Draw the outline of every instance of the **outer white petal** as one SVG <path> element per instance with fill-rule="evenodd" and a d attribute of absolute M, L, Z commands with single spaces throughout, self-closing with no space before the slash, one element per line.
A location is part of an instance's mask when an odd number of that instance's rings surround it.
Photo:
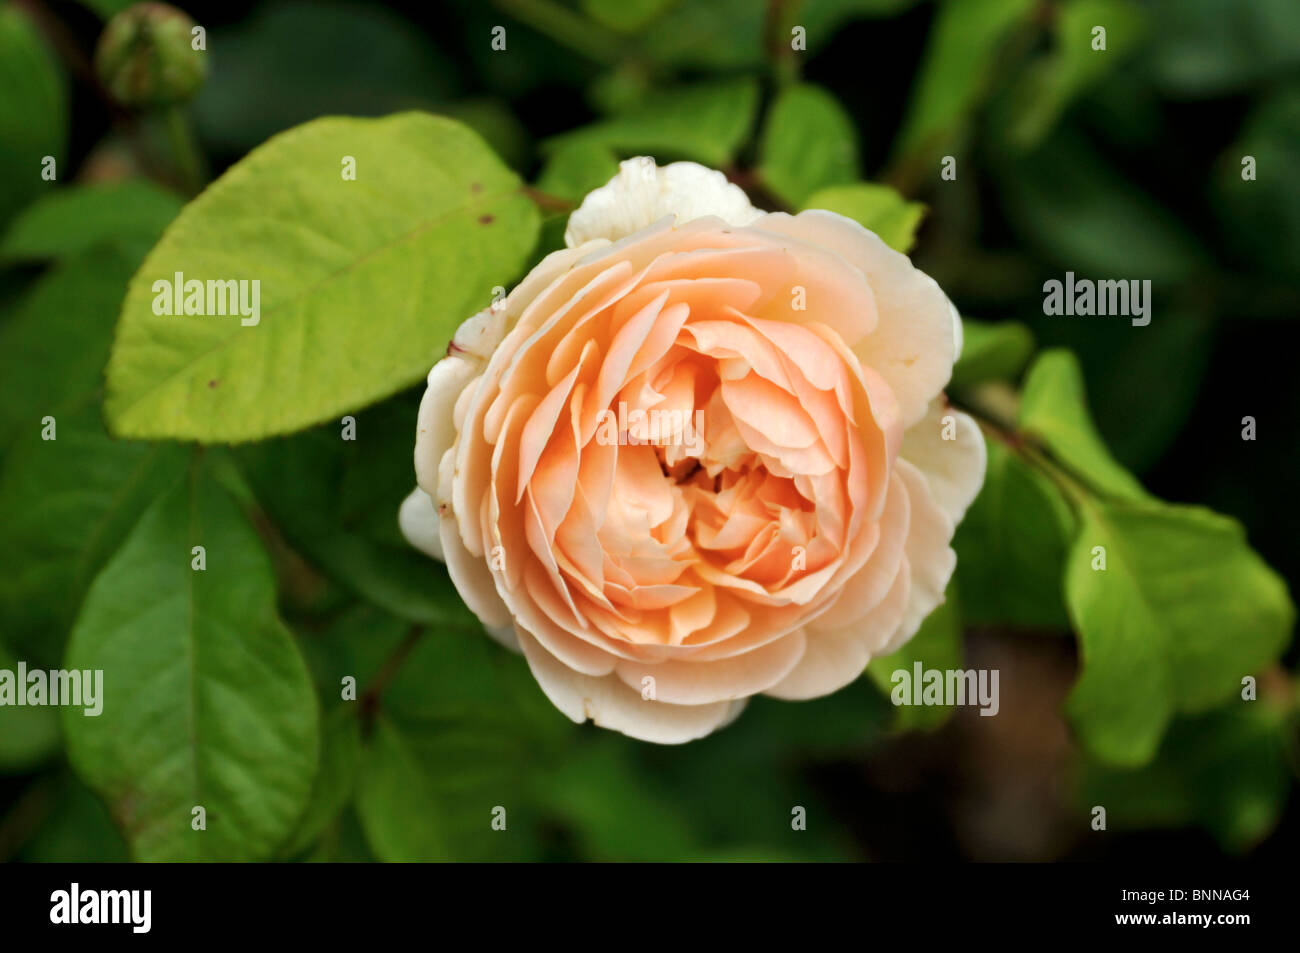
<path fill-rule="evenodd" d="M 961 317 L 955 305 L 949 299 L 949 305 L 952 315 L 953 322 L 954 350 L 953 360 L 955 364 L 960 357 L 963 349 L 964 341 L 964 331 Z"/>
<path fill-rule="evenodd" d="M 554 280 L 594 247 L 580 249 L 562 249 L 546 256 L 510 294 L 492 306 L 471 316 L 460 325 L 448 347 L 447 355 L 435 364 L 429 373 L 418 416 L 416 445 L 414 454 L 417 484 L 438 501 L 438 465 L 455 440 L 457 431 L 452 412 L 462 392 L 482 370 L 501 341 L 528 305 Z"/>
<path fill-rule="evenodd" d="M 906 561 L 911 573 L 911 585 L 907 604 L 901 625 L 880 649 L 878 654 L 888 654 L 896 650 L 915 634 L 926 617 L 944 601 L 946 587 L 956 566 L 956 556 L 950 545 L 955 525 L 935 500 L 923 475 L 905 459 L 896 460 L 896 469 L 907 489 L 911 513 L 908 538 L 905 548 Z"/>
<path fill-rule="evenodd" d="M 615 730 L 639 740 L 665 744 L 681 743 L 705 736 L 735 719 L 746 699 L 697 705 L 682 705 L 642 698 L 641 693 L 627 686 L 615 674 L 599 677 L 580 674 L 567 667 L 547 651 L 525 630 L 517 627 L 517 636 L 525 657 L 542 690 L 556 707 L 574 722 L 580 723 L 589 719 L 599 726 Z"/>
<path fill-rule="evenodd" d="M 703 661 L 686 659 L 649 663 L 630 660 L 619 661 L 614 673 L 624 684 L 639 692 L 646 676 L 654 678 L 656 700 L 667 703 L 696 706 L 720 701 L 743 699 L 780 683 L 799 663 L 805 651 L 805 636 L 803 630 L 795 630 L 786 636 L 742 654 L 715 660 Z"/>
<path fill-rule="evenodd" d="M 982 487 L 987 463 L 987 449 L 978 425 L 967 415 L 948 406 L 944 398 L 940 397 L 932 401 L 924 418 L 905 432 L 900 455 L 916 466 L 924 476 L 934 499 L 954 524 L 958 524 Z M 953 439 L 943 439 L 946 430 L 952 433 Z"/>
<path fill-rule="evenodd" d="M 460 534 L 459 523 L 447 500 L 453 478 L 455 450 L 451 448 L 444 455 L 440 469 L 440 478 L 443 492 L 434 498 L 440 501 L 439 512 L 442 548 L 449 575 L 466 605 L 490 630 L 511 624 L 511 613 L 497 591 L 496 584 L 485 558 L 469 553 Z"/>
<path fill-rule="evenodd" d="M 417 482 L 420 488 L 434 500 L 438 499 L 438 466 L 442 457 L 455 441 L 456 431 L 453 420 L 453 408 L 466 385 L 476 376 L 477 371 L 475 362 L 452 352 L 434 365 L 427 378 L 427 388 L 422 398 L 418 414 L 414 461 Z"/>
<path fill-rule="evenodd" d="M 735 226 L 748 225 L 764 214 L 752 206 L 743 190 L 728 181 L 722 173 L 692 162 L 677 162 L 661 168 L 649 157 L 638 157 L 621 162 L 620 170 L 608 184 L 590 192 L 570 217 L 565 235 L 566 244 L 573 247 L 590 240 L 601 238 L 617 241 L 668 216 L 673 216 L 677 225 L 712 214 Z"/>
<path fill-rule="evenodd" d="M 399 526 L 405 538 L 414 546 L 439 561 L 443 561 L 440 520 L 433 500 L 425 490 L 417 486 L 405 499 L 399 509 Z"/>

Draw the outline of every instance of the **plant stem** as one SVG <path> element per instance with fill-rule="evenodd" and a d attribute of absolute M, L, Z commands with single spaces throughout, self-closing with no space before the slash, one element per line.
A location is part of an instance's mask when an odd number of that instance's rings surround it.
<path fill-rule="evenodd" d="M 202 155 L 198 148 L 193 131 L 183 107 L 179 106 L 171 106 L 164 112 L 163 119 L 177 168 L 180 174 L 183 187 L 192 195 L 202 191 L 205 184 L 203 169 L 204 164 Z"/>
<path fill-rule="evenodd" d="M 1015 394 L 1008 389 L 1007 394 L 993 388 L 982 388 L 974 392 L 973 398 L 963 402 L 962 409 L 976 419 L 982 430 L 1017 454 L 1028 463 L 1043 473 L 1058 486 L 1071 501 L 1081 508 L 1091 508 L 1095 495 L 1085 483 L 1042 451 L 1031 439 L 1017 430 L 1015 419 Z"/>
<path fill-rule="evenodd" d="M 387 659 L 379 672 L 359 697 L 359 713 L 363 730 L 368 733 L 379 708 L 381 696 L 408 656 L 423 633 L 422 626 L 413 623 L 405 638 Z"/>
<path fill-rule="evenodd" d="M 529 185 L 524 185 L 521 189 L 522 193 L 536 204 L 540 209 L 548 211 L 565 212 L 573 211 L 577 204 L 571 200 L 543 192 Z"/>

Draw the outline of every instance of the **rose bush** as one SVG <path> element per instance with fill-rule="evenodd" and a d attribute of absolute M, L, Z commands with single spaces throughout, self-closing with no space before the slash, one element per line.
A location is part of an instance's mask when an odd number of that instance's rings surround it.
<path fill-rule="evenodd" d="M 729 722 L 754 693 L 801 700 L 834 692 L 860 675 L 870 658 L 897 650 L 940 602 L 954 568 L 953 529 L 982 485 L 986 449 L 974 421 L 946 405 L 943 392 L 962 342 L 956 311 L 936 283 L 863 226 L 831 212 L 763 213 L 719 173 L 688 162 L 661 167 L 635 158 L 572 213 L 563 249 L 546 257 L 502 302 L 466 320 L 430 374 L 418 421 L 415 464 L 418 487 L 401 507 L 400 524 L 411 543 L 444 562 L 462 597 L 494 637 L 523 653 L 542 690 L 563 713 L 645 740 L 670 743 L 698 738 Z M 656 412 L 675 423 L 647 440 L 643 422 Z"/>

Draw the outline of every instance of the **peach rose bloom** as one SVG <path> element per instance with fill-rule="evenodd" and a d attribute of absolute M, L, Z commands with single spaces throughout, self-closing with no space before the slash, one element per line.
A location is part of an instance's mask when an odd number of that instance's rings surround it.
<path fill-rule="evenodd" d="M 871 658 L 899 649 L 941 600 L 955 565 L 952 532 L 982 483 L 986 451 L 974 421 L 947 406 L 942 395 L 960 345 L 960 321 L 938 285 L 860 224 L 830 212 L 762 213 L 719 173 L 688 162 L 658 168 L 649 159 L 633 159 L 607 185 L 591 193 L 569 219 L 565 248 L 544 258 L 503 302 L 467 320 L 431 373 L 419 415 L 414 461 L 418 487 L 401 507 L 400 523 L 410 542 L 444 562 L 462 597 L 496 639 L 522 652 L 541 688 L 561 712 L 647 741 L 677 743 L 704 736 L 735 718 L 752 694 L 804 700 L 833 692 L 860 676 Z"/>

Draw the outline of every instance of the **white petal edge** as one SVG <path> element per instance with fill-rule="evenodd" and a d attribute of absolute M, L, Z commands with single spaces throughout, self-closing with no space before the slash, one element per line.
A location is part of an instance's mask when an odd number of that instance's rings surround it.
<path fill-rule="evenodd" d="M 733 226 L 748 225 L 765 214 L 752 206 L 743 190 L 728 181 L 723 173 L 692 162 L 676 162 L 659 168 L 652 158 L 642 156 L 623 161 L 617 174 L 605 185 L 590 192 L 570 217 L 565 234 L 565 242 L 570 248 L 600 237 L 615 242 L 671 215 L 677 226 L 705 216 L 716 216 Z"/>
<path fill-rule="evenodd" d="M 924 418 L 905 432 L 900 454 L 924 475 L 932 496 L 954 524 L 959 523 L 983 485 L 987 462 L 987 447 L 976 422 L 966 414 L 951 407 L 941 396 L 932 401 Z M 944 439 L 945 429 L 951 429 L 953 439 Z"/>
<path fill-rule="evenodd" d="M 440 521 L 434 501 L 425 490 L 417 486 L 403 501 L 399 508 L 398 519 L 402 534 L 411 545 L 437 560 L 444 561 L 441 539 Z"/>
<path fill-rule="evenodd" d="M 936 501 L 923 474 L 907 460 L 900 458 L 896 462 L 896 470 L 907 489 L 911 513 L 905 556 L 911 575 L 909 596 L 901 625 L 879 650 L 878 654 L 890 654 L 907 642 L 919 629 L 925 618 L 945 600 L 945 591 L 956 565 L 956 555 L 950 545 L 955 525 Z"/>
<path fill-rule="evenodd" d="M 559 710 L 577 724 L 589 719 L 598 726 L 617 731 L 638 740 L 663 744 L 678 744 L 704 737 L 734 720 L 746 703 L 745 699 L 698 705 L 681 705 L 643 699 L 640 692 L 628 687 L 613 674 L 602 677 L 582 675 L 565 666 L 536 642 L 525 630 L 517 628 L 516 633 L 525 658 L 543 692 Z"/>

